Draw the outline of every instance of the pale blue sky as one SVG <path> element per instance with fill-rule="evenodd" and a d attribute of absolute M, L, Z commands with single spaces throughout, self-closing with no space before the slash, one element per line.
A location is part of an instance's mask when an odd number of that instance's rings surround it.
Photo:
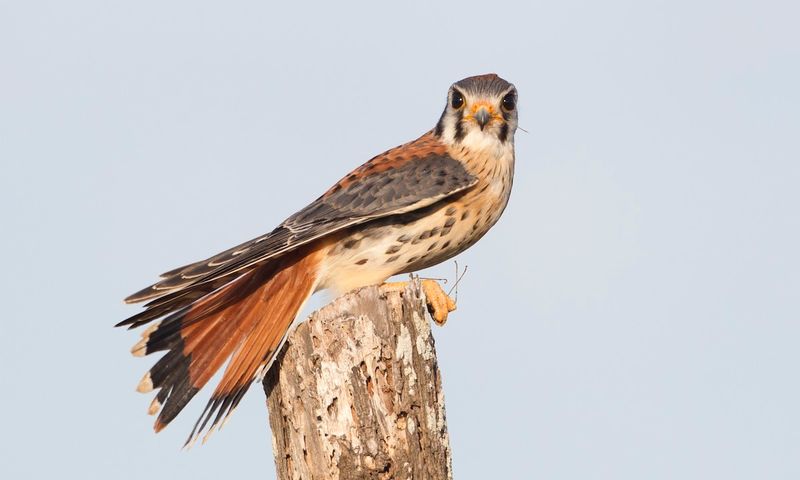
<path fill-rule="evenodd" d="M 226 428 L 204 447 L 181 453 L 180 446 L 208 395 L 206 391 L 162 434 L 154 435 L 145 412 L 150 399 L 133 389 L 152 361 L 128 355 L 137 335 L 110 327 L 137 310 L 120 301 L 165 270 L 211 254 L 270 229 L 359 163 L 434 126 L 450 84 L 464 76 L 495 71 L 516 84 L 520 93 L 520 124 L 531 133 L 518 132 L 515 189 L 506 215 L 488 236 L 458 259 L 470 269 L 460 287 L 459 309 L 435 335 L 443 375 L 456 478 L 637 479 L 800 479 L 800 215 L 800 39 L 796 1 L 594 2 L 406 2 L 394 4 L 219 2 L 0 1 L 0 205 L 4 259 L 0 362 L 0 407 L 5 415 L 0 442 L 0 478 L 274 478 L 263 392 L 253 388 Z M 453 276 L 450 263 L 430 270 L 433 276 Z"/>

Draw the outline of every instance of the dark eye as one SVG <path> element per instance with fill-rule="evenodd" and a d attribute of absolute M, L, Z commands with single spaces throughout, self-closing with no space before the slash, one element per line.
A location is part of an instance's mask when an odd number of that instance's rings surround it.
<path fill-rule="evenodd" d="M 451 97 L 451 104 L 454 109 L 460 109 L 464 104 L 464 99 L 462 94 L 456 90 L 454 90 Z"/>
<path fill-rule="evenodd" d="M 510 93 L 503 97 L 502 102 L 502 106 L 505 110 L 509 111 L 513 111 L 515 109 L 516 99 L 514 93 Z"/>

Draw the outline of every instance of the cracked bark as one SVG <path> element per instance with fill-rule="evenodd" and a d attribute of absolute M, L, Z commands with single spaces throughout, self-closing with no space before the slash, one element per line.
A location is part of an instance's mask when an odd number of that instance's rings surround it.
<path fill-rule="evenodd" d="M 375 287 L 367 287 L 339 298 L 313 314 L 290 335 L 277 361 L 264 380 L 278 478 L 282 480 L 353 479 L 452 479 L 452 469 L 441 382 L 425 300 L 418 281 L 412 281 L 404 292 L 386 293 Z"/>

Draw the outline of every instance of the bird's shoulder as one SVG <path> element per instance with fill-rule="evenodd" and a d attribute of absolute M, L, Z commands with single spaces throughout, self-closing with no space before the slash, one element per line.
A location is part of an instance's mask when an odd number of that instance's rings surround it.
<path fill-rule="evenodd" d="M 416 139 L 390 149 L 372 158 L 355 169 L 333 185 L 323 194 L 323 198 L 329 197 L 342 190 L 352 186 L 358 182 L 368 178 L 379 176 L 384 173 L 404 168 L 408 168 L 419 162 L 428 163 L 448 163 L 448 160 L 455 160 L 450 153 L 448 148 L 431 130 Z"/>
<path fill-rule="evenodd" d="M 336 183 L 315 201 L 286 220 L 283 225 L 296 230 L 299 225 L 348 217 L 372 218 L 400 212 L 426 205 L 443 197 L 458 192 L 475 184 L 476 180 L 463 163 L 450 155 L 448 147 L 430 131 L 416 139 L 381 153 L 355 169 Z"/>

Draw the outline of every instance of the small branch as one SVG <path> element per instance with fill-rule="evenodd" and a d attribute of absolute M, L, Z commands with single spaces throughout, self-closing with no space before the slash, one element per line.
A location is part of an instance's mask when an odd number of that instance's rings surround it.
<path fill-rule="evenodd" d="M 367 287 L 341 297 L 312 315 L 291 334 L 275 365 L 263 381 L 267 395 L 274 454 L 279 480 L 343 479 L 452 479 L 452 469 L 441 382 L 425 301 L 419 282 L 415 280 L 402 292 L 386 293 L 377 287 Z"/>

